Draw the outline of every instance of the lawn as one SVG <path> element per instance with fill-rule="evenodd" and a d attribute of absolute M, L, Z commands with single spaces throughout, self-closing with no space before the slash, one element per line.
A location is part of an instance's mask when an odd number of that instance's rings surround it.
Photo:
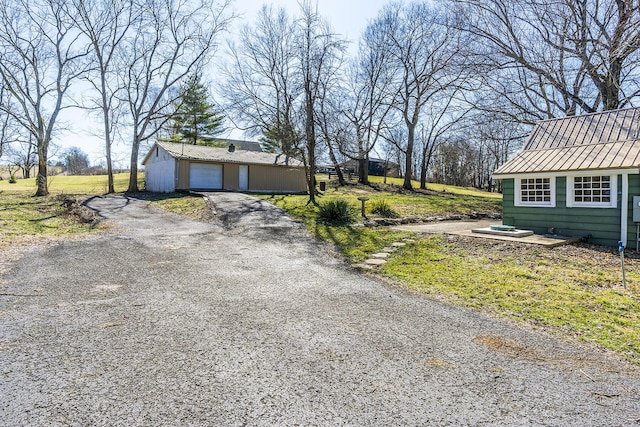
<path fill-rule="evenodd" d="M 640 262 L 635 253 L 626 260 L 628 288 L 623 289 L 619 257 L 614 249 L 583 245 L 563 246 L 551 249 L 509 242 L 489 241 L 468 237 L 435 235 L 422 238 L 398 251 L 382 269 L 384 275 L 422 293 L 433 295 L 467 306 L 485 310 L 497 315 L 541 326 L 597 343 L 621 353 L 636 364 L 640 364 Z"/>
<path fill-rule="evenodd" d="M 49 178 L 49 188 L 51 195 L 44 197 L 34 197 L 36 189 L 35 178 L 21 179 L 11 185 L 8 180 L 0 180 L 0 249 L 26 241 L 42 238 L 90 233 L 101 227 L 92 219 L 90 213 L 86 216 L 81 203 L 88 196 L 106 193 L 107 187 L 107 176 L 54 176 Z M 116 190 L 122 192 L 128 187 L 129 173 L 114 175 Z M 71 203 L 74 199 L 78 203 Z"/>
<path fill-rule="evenodd" d="M 69 176 L 58 175 L 48 177 L 49 192 L 53 195 L 62 194 L 87 195 L 91 195 L 106 194 L 108 187 L 108 179 L 106 175 L 88 176 Z M 36 188 L 35 177 L 27 179 L 18 179 L 16 184 L 10 184 L 8 180 L 4 180 L 0 181 L 0 194 L 5 193 L 13 193 L 27 195 L 35 194 Z M 121 173 L 119 174 L 114 174 L 114 184 L 116 192 L 123 192 L 128 188 L 129 173 Z M 139 175 L 139 185 L 142 185 L 143 174 Z"/>
<path fill-rule="evenodd" d="M 435 217 L 445 217 L 453 215 L 464 215 L 476 212 L 491 213 L 501 213 L 502 194 L 485 192 L 480 190 L 452 186 L 432 185 L 430 189 L 426 190 L 405 191 L 400 186 L 402 182 L 398 179 L 388 179 L 388 184 L 381 184 L 382 177 L 370 177 L 373 184 L 369 186 L 351 184 L 341 187 L 334 185 L 328 185 L 326 190 L 316 197 L 318 203 L 322 203 L 330 200 L 341 199 L 348 201 L 350 205 L 359 211 L 361 204 L 358 197 L 367 197 L 366 208 L 367 216 L 376 216 L 371 213 L 371 207 L 378 201 L 385 200 L 402 218 L 410 217 L 418 219 L 427 219 Z M 295 214 L 299 217 L 313 216 L 314 208 L 302 209 L 308 200 L 308 195 L 299 195 L 286 197 L 276 196 L 268 198 L 277 204 L 283 203 L 296 210 Z M 321 181 L 323 176 L 319 176 L 318 180 Z"/>
<path fill-rule="evenodd" d="M 27 240 L 49 237 L 88 233 L 100 229 L 100 225 L 91 220 L 91 214 L 80 204 L 89 196 L 105 194 L 107 190 L 107 176 L 49 176 L 49 187 L 50 195 L 45 197 L 33 197 L 36 190 L 35 178 L 19 179 L 14 185 L 5 180 L 0 181 L 0 249 Z M 173 193 L 165 194 L 139 193 L 139 197 L 144 198 L 159 208 L 182 215 L 205 220 L 210 218 L 210 211 L 202 197 Z M 128 188 L 129 173 L 114 174 L 114 184 L 116 192 L 122 193 Z M 139 187 L 143 186 L 143 174 L 139 174 Z M 77 200 L 75 204 L 68 206 L 70 200 Z"/>

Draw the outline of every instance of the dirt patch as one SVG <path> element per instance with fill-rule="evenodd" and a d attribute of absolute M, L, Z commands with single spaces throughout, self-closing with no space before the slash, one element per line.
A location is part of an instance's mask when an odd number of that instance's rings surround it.
<path fill-rule="evenodd" d="M 64 216 L 79 223 L 95 225 L 99 222 L 99 218 L 95 212 L 84 205 L 84 200 L 78 199 L 77 197 L 63 194 L 56 197 L 56 201 L 60 202 L 66 209 Z"/>
<path fill-rule="evenodd" d="M 498 353 L 513 359 L 524 359 L 530 361 L 546 361 L 545 357 L 541 355 L 533 349 L 522 345 L 516 342 L 502 337 L 491 335 L 484 335 L 480 336 L 476 336 L 473 340 L 474 343 L 482 345 L 487 348 Z"/>

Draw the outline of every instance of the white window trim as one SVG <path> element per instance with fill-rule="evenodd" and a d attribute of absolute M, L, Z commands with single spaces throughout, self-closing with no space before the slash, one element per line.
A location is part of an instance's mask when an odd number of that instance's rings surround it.
<path fill-rule="evenodd" d="M 568 175 L 566 179 L 566 206 L 570 208 L 573 207 L 602 208 L 617 208 L 618 188 L 618 182 L 617 175 L 605 173 L 603 174 L 591 171 L 590 173 L 585 173 Z M 611 185 L 610 188 L 611 193 L 610 198 L 610 202 L 606 203 L 582 202 L 574 202 L 574 178 L 579 177 L 583 177 L 586 176 L 609 176 Z"/>
<path fill-rule="evenodd" d="M 530 176 L 526 176 L 518 177 L 514 179 L 514 206 L 519 207 L 556 207 L 556 176 L 538 176 L 532 175 Z M 522 179 L 534 179 L 537 178 L 549 178 L 550 182 L 551 202 L 522 202 L 521 183 Z"/>

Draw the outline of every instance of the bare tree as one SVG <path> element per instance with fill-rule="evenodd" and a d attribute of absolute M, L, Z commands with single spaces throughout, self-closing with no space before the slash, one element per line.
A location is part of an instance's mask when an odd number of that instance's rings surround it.
<path fill-rule="evenodd" d="M 48 195 L 47 170 L 48 150 L 59 114 L 66 107 L 65 96 L 71 85 L 84 71 L 82 60 L 86 55 L 86 46 L 82 43 L 66 8 L 67 2 L 62 0 L 13 0 L 3 2 L 0 12 L 0 78 L 4 87 L 10 94 L 14 102 L 0 104 L 0 109 L 31 134 L 37 145 L 38 165 L 37 190 L 36 195 Z"/>
<path fill-rule="evenodd" d="M 544 118 L 620 108 L 632 102 L 638 95 L 640 32 L 640 4 L 630 0 L 516 0 L 507 2 L 500 0 L 452 0 L 459 6 L 457 13 L 462 18 L 457 27 L 467 33 L 476 58 L 481 65 L 478 76 L 485 77 L 482 82 L 497 94 L 486 103 L 478 102 L 480 107 L 490 112 L 505 113 L 522 122 L 532 122 Z M 501 101 L 497 108 L 491 104 L 496 98 Z"/>
<path fill-rule="evenodd" d="M 298 64 L 302 79 L 304 101 L 303 102 L 306 156 L 309 193 L 309 202 L 315 204 L 315 180 L 317 140 L 316 129 L 316 112 L 319 107 L 319 101 L 323 91 L 323 87 L 328 86 L 338 71 L 345 48 L 345 42 L 334 35 L 328 23 L 318 14 L 317 5 L 312 5 L 310 1 L 306 1 L 300 4 L 301 10 L 301 16 L 298 21 L 298 27 L 299 41 Z"/>
<path fill-rule="evenodd" d="M 435 152 L 441 143 L 449 139 L 466 126 L 465 119 L 470 110 L 461 106 L 454 106 L 457 100 L 454 96 L 458 88 L 450 88 L 450 91 L 444 91 L 439 99 L 426 106 L 424 117 L 420 124 L 417 138 L 420 157 L 418 162 L 420 166 L 420 189 L 426 189 L 427 178 L 429 169 Z"/>
<path fill-rule="evenodd" d="M 217 3 L 204 0 L 188 0 L 177 2 L 170 0 L 140 0 L 134 7 L 142 13 L 142 18 L 136 20 L 131 28 L 131 35 L 123 41 L 123 51 L 126 57 L 118 67 L 124 83 L 124 100 L 130 113 L 132 141 L 130 164 L 130 178 L 127 192 L 138 192 L 137 176 L 139 151 L 141 144 L 154 136 L 170 118 L 171 106 L 178 96 L 178 85 L 190 74 L 198 71 L 206 65 L 217 46 L 217 37 L 227 26 L 231 17 L 227 12 L 228 1 Z"/>
<path fill-rule="evenodd" d="M 73 9 L 77 17 L 76 24 L 81 32 L 88 38 L 91 48 L 92 66 L 86 76 L 86 80 L 93 88 L 96 94 L 91 100 L 91 109 L 98 110 L 102 118 L 107 173 L 108 177 L 108 193 L 114 193 L 114 186 L 112 154 L 112 147 L 121 107 L 118 96 L 123 88 L 122 80 L 116 71 L 121 64 L 122 53 L 120 49 L 133 23 L 140 18 L 140 10 L 135 10 L 133 0 L 72 0 Z"/>
<path fill-rule="evenodd" d="M 242 32 L 239 48 L 231 44 L 230 49 L 234 63 L 226 70 L 228 81 L 227 89 L 223 91 L 227 111 L 234 112 L 240 119 L 239 127 L 264 135 L 266 144 L 285 153 L 302 156 L 306 168 L 311 203 L 315 203 L 315 183 L 316 151 L 318 147 L 317 122 L 321 97 L 336 75 L 346 43 L 336 37 L 310 1 L 300 2 L 300 16 L 295 20 L 283 10 L 264 6 L 254 27 L 245 27 Z"/>
<path fill-rule="evenodd" d="M 32 134 L 25 139 L 17 139 L 7 146 L 6 155 L 9 165 L 13 166 L 21 171 L 23 179 L 31 178 L 31 171 L 38 165 L 37 144 L 34 142 Z"/>
<path fill-rule="evenodd" d="M 77 147 L 72 147 L 67 149 L 63 154 L 66 170 L 68 175 L 81 175 L 85 174 L 89 167 L 89 158 L 87 154 Z"/>
<path fill-rule="evenodd" d="M 455 85 L 461 79 L 463 67 L 459 67 L 456 62 L 460 48 L 457 34 L 448 23 L 449 17 L 442 11 L 431 7 L 424 3 L 412 3 L 405 5 L 401 3 L 393 3 L 386 6 L 371 25 L 371 31 L 383 33 L 385 42 L 381 45 L 387 49 L 391 57 L 389 64 L 394 73 L 394 108 L 408 129 L 405 144 L 399 147 L 405 154 L 405 172 L 403 188 L 412 189 L 413 154 L 415 149 L 416 130 L 421 119 L 424 107 L 446 90 Z"/>
<path fill-rule="evenodd" d="M 386 120 L 396 94 L 393 90 L 393 76 L 391 64 L 391 52 L 386 47 L 385 32 L 379 32 L 377 26 L 368 26 L 362 37 L 358 57 L 355 63 L 351 68 L 347 79 L 346 96 L 346 105 L 344 109 L 344 113 L 353 127 L 353 134 L 341 147 L 342 153 L 359 163 L 359 182 L 366 185 L 369 183 L 368 176 L 368 166 L 369 154 L 374 148 L 382 131 L 387 124 Z"/>
<path fill-rule="evenodd" d="M 259 11 L 256 23 L 252 26 L 245 26 L 241 29 L 238 45 L 229 41 L 229 51 L 232 59 L 230 64 L 224 69 L 226 83 L 220 90 L 229 117 L 237 117 L 235 125 L 255 135 L 264 135 L 263 142 L 270 151 L 279 151 L 292 156 L 299 156 L 300 132 L 298 127 L 297 102 L 301 94 L 300 76 L 295 73 L 297 37 L 295 21 L 284 9 L 266 5 Z"/>

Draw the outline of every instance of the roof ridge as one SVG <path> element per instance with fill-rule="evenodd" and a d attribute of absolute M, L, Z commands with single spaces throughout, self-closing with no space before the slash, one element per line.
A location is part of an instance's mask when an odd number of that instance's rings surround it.
<path fill-rule="evenodd" d="M 537 120 L 536 124 L 569 119 L 584 117 L 597 115 L 617 113 L 623 111 L 636 110 L 640 112 L 640 107 L 628 107 L 624 108 L 620 108 L 611 110 L 598 111 L 594 112 L 561 117 L 556 117 L 545 119 Z"/>

